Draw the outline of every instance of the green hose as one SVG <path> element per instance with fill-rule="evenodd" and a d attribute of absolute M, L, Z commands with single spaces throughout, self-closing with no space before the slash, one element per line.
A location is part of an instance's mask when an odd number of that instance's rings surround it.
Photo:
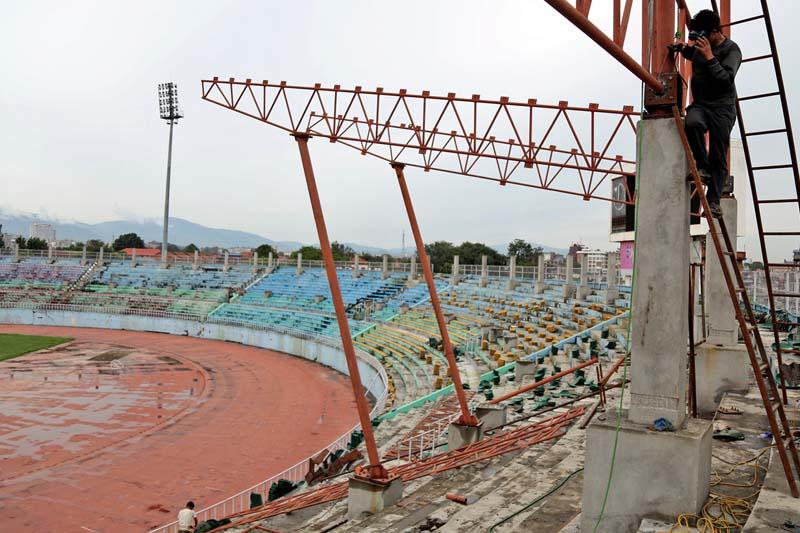
<path fill-rule="evenodd" d="M 583 471 L 584 467 L 581 467 L 560 480 L 558 484 L 557 484 L 547 492 L 522 508 L 491 526 L 488 531 L 489 533 L 493 532 L 495 528 L 512 519 L 516 516 L 538 503 L 558 490 L 565 484 L 575 475 Z"/>
<path fill-rule="evenodd" d="M 615 434 L 611 458 L 607 483 L 599 515 L 591 533 L 596 533 L 603 518 L 608 496 L 610 492 L 613 476 L 621 426 L 622 408 L 627 378 L 627 365 L 623 362 L 623 379 L 617 412 Z M 635 264 L 637 259 L 636 248 L 634 239 L 634 266 L 631 285 L 631 297 L 630 312 L 626 340 L 626 358 L 630 355 L 630 348 L 634 306 L 633 303 L 633 296 L 635 292 L 635 275 L 636 271 Z M 637 148 L 636 153 L 637 169 L 635 183 L 635 190 L 638 199 L 640 173 L 638 170 L 638 164 L 641 160 L 641 137 L 637 134 Z M 634 231 L 639 227 L 638 219 L 639 211 L 639 202 L 635 202 Z M 644 88 L 642 88 L 641 97 L 641 109 L 644 110 Z"/>

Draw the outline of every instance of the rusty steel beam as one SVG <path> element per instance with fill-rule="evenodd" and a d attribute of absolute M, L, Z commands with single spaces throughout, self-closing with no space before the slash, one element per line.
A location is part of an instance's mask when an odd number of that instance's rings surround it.
<path fill-rule="evenodd" d="M 388 479 L 388 475 L 381 463 L 372 429 L 369 407 L 361 378 L 347 316 L 337 276 L 335 264 L 325 222 L 308 147 L 309 136 L 302 134 L 295 134 L 298 147 L 321 249 L 334 307 L 358 414 L 368 455 L 367 478 L 378 480 Z"/>
<path fill-rule="evenodd" d="M 395 162 L 392 166 L 396 175 L 416 246 L 419 260 L 428 289 L 431 303 L 438 326 L 446 359 L 448 363 L 449 372 L 461 413 L 459 423 L 472 426 L 478 426 L 478 419 L 470 412 L 454 352 L 436 288 L 431 267 L 406 182 L 403 169 L 405 165 Z"/>
<path fill-rule="evenodd" d="M 627 69 L 655 92 L 660 93 L 665 89 L 662 82 L 649 72 L 587 18 L 565 0 L 544 0 L 551 6 L 576 26 Z"/>
<path fill-rule="evenodd" d="M 514 397 L 549 383 L 564 376 L 568 375 L 593 364 L 599 363 L 597 358 L 593 358 L 573 367 L 541 380 L 521 387 L 513 391 L 489 401 L 488 404 L 496 404 Z"/>
<path fill-rule="evenodd" d="M 554 416 L 539 422 L 501 433 L 455 450 L 440 454 L 418 461 L 407 463 L 390 469 L 390 474 L 401 478 L 406 482 L 465 466 L 524 449 L 562 436 L 565 428 L 585 412 L 585 407 L 577 407 L 565 413 Z M 243 526 L 261 520 L 321 504 L 344 499 L 348 491 L 348 481 L 341 482 L 270 502 L 258 508 L 235 513 L 227 517 L 233 522 L 214 531 L 223 531 Z"/>
<path fill-rule="evenodd" d="M 514 101 L 507 97 L 487 99 L 477 95 L 459 97 L 453 93 L 434 95 L 427 91 L 415 94 L 402 89 L 394 92 L 379 88 L 375 89 L 310 86 L 213 78 L 202 82 L 203 99 L 290 133 L 305 133 L 326 139 L 390 163 L 472 177 L 505 185 L 515 185 L 564 193 L 590 200 L 620 201 L 607 192 L 610 177 L 633 174 L 637 111 L 630 105 L 620 109 L 606 109 L 594 103 L 577 107 L 565 101 L 544 105 L 535 99 Z M 633 194 L 628 194 L 623 202 L 633 204 Z"/>

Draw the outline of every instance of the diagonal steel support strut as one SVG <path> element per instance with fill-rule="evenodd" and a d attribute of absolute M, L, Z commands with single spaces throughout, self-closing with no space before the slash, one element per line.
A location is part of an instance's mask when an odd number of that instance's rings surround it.
<path fill-rule="evenodd" d="M 406 182 L 404 175 L 404 165 L 400 163 L 392 163 L 392 167 L 395 171 L 411 227 L 424 277 L 429 291 L 431 302 L 438 325 L 450 374 L 461 412 L 459 423 L 466 425 L 478 425 L 477 417 L 470 413 L 465 394 L 463 388 L 453 349 L 442 311 L 432 272 Z"/>
<path fill-rule="evenodd" d="M 311 204 L 335 311 L 359 418 L 368 455 L 367 477 L 371 479 L 387 479 L 388 475 L 380 460 L 372 428 L 368 405 L 361 379 L 343 300 L 337 277 L 335 264 L 326 227 L 308 147 L 309 136 L 304 134 L 293 134 L 298 146 Z"/>

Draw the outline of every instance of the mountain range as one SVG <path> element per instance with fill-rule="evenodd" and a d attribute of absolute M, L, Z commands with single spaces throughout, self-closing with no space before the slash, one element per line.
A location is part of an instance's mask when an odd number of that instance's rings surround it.
<path fill-rule="evenodd" d="M 49 223 L 56 229 L 56 239 L 84 242 L 91 239 L 96 239 L 108 242 L 124 233 L 136 233 L 145 241 L 161 241 L 162 225 L 160 221 L 152 220 L 118 220 L 89 224 L 75 221 L 69 222 L 43 218 L 33 214 L 11 213 L 0 211 L 0 222 L 3 232 L 28 237 L 32 223 Z M 255 247 L 266 243 L 275 247 L 280 251 L 291 252 L 306 244 L 295 241 L 279 241 L 253 233 L 229 229 L 208 227 L 191 221 L 171 216 L 170 220 L 169 237 L 170 242 L 182 246 L 192 243 L 198 246 L 217 246 L 225 248 L 238 247 Z M 363 245 L 347 241 L 345 244 L 360 253 L 399 255 L 404 251 L 400 248 L 385 248 Z M 556 248 L 542 245 L 544 252 L 566 253 L 566 249 Z M 502 254 L 507 253 L 507 244 L 490 246 Z M 413 246 L 409 246 L 405 251 L 411 253 Z"/>

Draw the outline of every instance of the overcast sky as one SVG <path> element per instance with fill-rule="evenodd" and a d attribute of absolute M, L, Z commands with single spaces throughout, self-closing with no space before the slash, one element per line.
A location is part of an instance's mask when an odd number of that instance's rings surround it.
<path fill-rule="evenodd" d="M 640 83 L 540 0 L 361 2 L 347 0 L 307 2 L 245 1 L 125 2 L 105 1 L 12 2 L 4 6 L 0 27 L 0 46 L 4 52 L 0 77 L 1 208 L 87 222 L 124 218 L 157 218 L 161 217 L 168 128 L 158 118 L 156 84 L 166 81 L 177 82 L 185 117 L 175 131 L 171 214 L 210 226 L 249 230 L 273 239 L 317 242 L 296 147 L 284 133 L 200 100 L 200 80 L 211 76 L 280 80 L 301 84 L 322 83 L 482 95 L 578 104 L 597 102 L 606 107 L 639 106 Z M 577 239 L 608 250 L 609 203 L 587 202 L 551 192 L 493 185 L 464 177 L 409 171 L 408 177 L 425 240 L 471 240 L 497 244 L 518 237 L 553 246 L 565 246 Z M 386 164 L 324 142 L 316 142 L 312 153 L 332 239 L 397 248 L 406 222 L 396 184 Z M 800 85 L 797 23 L 800 7 L 795 0 L 771 1 L 794 123 L 800 125 Z M 638 58 L 639 34 L 634 13 L 628 40 L 631 54 Z M 607 21 L 610 2 L 594 1 L 594 20 Z M 749 88 L 769 90 L 771 85 L 743 69 Z M 750 31 L 735 40 L 766 42 L 762 34 Z M 736 0 L 734 7 L 751 9 L 756 0 Z M 755 240 L 749 239 L 745 247 L 755 255 Z M 797 208 L 785 214 L 796 225 Z M 799 244 L 786 241 L 781 254 Z M 708 3 L 694 1 L 693 10 Z"/>

